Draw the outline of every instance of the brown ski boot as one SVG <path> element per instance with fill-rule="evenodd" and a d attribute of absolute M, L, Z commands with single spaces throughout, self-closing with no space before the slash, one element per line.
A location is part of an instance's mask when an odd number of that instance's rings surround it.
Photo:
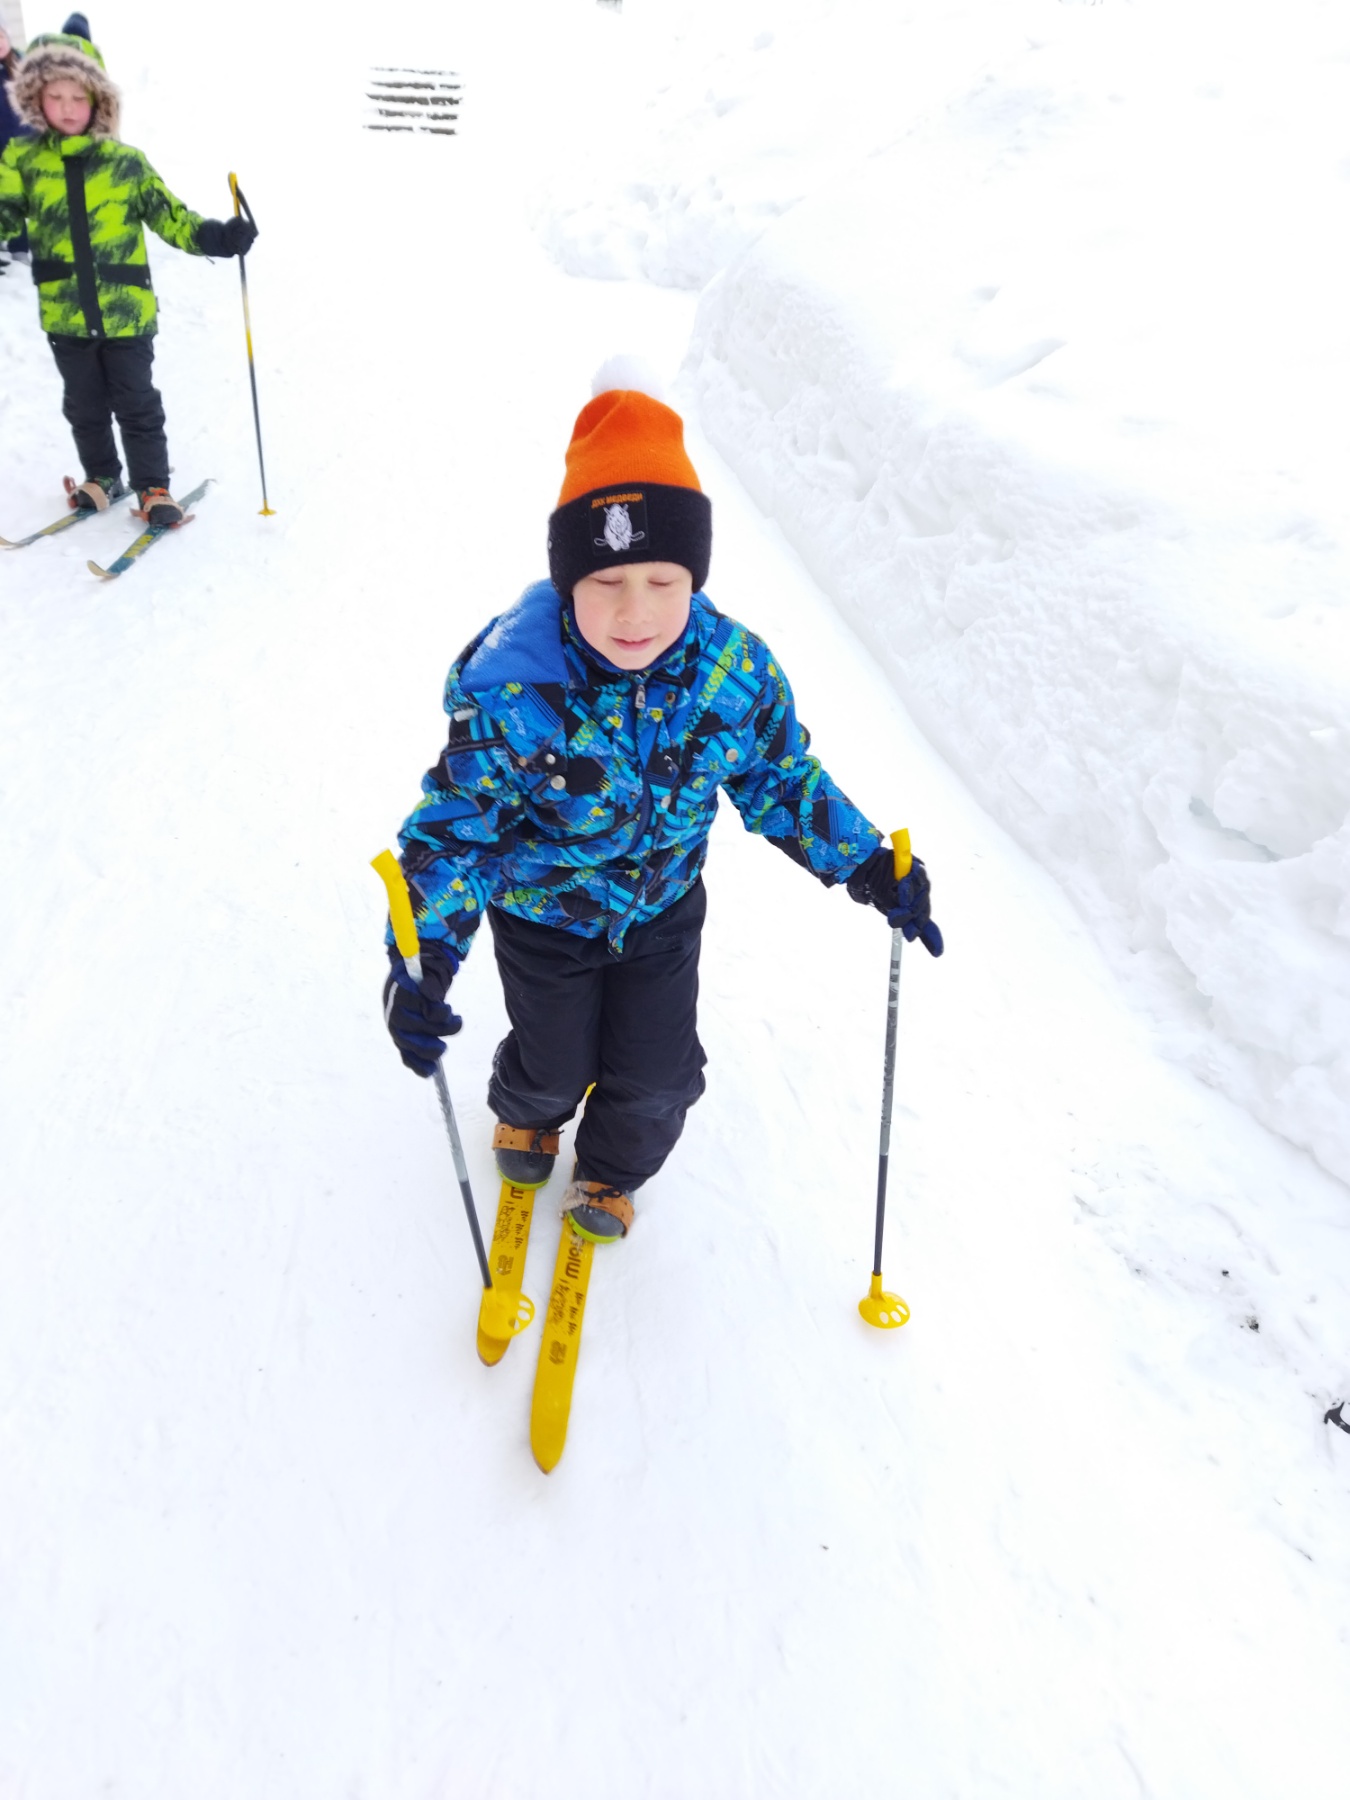
<path fill-rule="evenodd" d="M 69 486 L 68 491 L 69 504 L 73 510 L 87 512 L 108 510 L 112 502 L 125 496 L 129 491 L 119 476 L 89 478 L 77 486 Z"/>
<path fill-rule="evenodd" d="M 169 528 L 181 523 L 185 515 L 183 507 L 161 486 L 142 490 L 140 494 L 140 514 L 152 528 L 160 529 Z"/>
<path fill-rule="evenodd" d="M 626 1190 L 601 1182 L 574 1179 L 564 1194 L 564 1213 L 579 1236 L 599 1244 L 614 1242 L 626 1235 L 635 1215 L 632 1197 Z"/>
<path fill-rule="evenodd" d="M 540 1127 L 515 1127 L 499 1122 L 494 1130 L 493 1147 L 497 1168 L 503 1180 L 524 1188 L 542 1187 L 550 1177 L 559 1148 L 559 1130 Z"/>

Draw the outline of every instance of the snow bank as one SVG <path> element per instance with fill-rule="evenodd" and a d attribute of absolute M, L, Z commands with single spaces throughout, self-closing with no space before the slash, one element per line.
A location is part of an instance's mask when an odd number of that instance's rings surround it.
<path fill-rule="evenodd" d="M 985 53 L 1023 40 L 1016 7 L 994 7 L 986 0 L 953 0 L 936 14 L 922 5 L 838 4 L 830 0 L 626 0 L 621 16 L 596 14 L 584 45 L 591 83 L 568 110 L 565 130 L 542 188 L 535 226 L 569 273 L 635 279 L 698 289 L 805 195 L 894 138 L 898 120 L 914 116 L 970 68 L 972 32 Z"/>
<path fill-rule="evenodd" d="M 704 295 L 687 368 L 706 430 L 887 667 L 917 716 L 990 810 L 1053 870 L 1166 1027 L 1170 1050 L 1350 1180 L 1350 567 L 1346 549 L 1349 272 L 1339 227 L 1349 195 L 1350 23 L 1315 0 L 1257 16 L 1211 4 L 1069 7 L 1026 1 L 959 7 L 938 23 L 856 7 L 829 33 L 801 6 L 776 81 L 773 45 L 748 53 L 689 14 L 676 85 L 658 101 L 667 174 L 568 206 L 555 187 L 552 241 L 572 266 L 689 281 L 727 261 Z M 804 118 L 791 100 L 812 43 L 816 105 Z M 745 124 L 734 138 L 712 121 L 736 94 Z M 881 105 L 892 66 L 905 72 L 893 104 Z"/>

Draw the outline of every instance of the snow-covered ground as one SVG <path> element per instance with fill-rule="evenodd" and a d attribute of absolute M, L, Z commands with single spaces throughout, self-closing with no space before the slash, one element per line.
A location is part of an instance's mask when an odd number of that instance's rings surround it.
<path fill-rule="evenodd" d="M 1345 1789 L 1350 1439 L 1321 1420 L 1350 1383 L 1350 1205 L 1344 1185 L 1160 1050 L 1195 1044 L 1159 938 L 1134 946 L 1155 974 L 1119 980 L 1119 948 L 1145 909 L 1137 834 L 1109 883 L 1110 787 L 1083 774 L 1116 754 L 1122 809 L 1144 756 L 1091 683 L 1081 614 L 1120 632 L 1128 558 L 1175 585 L 1140 586 L 1137 656 L 1174 633 L 1175 658 L 1290 721 L 1306 687 L 1238 681 L 1263 641 L 1255 577 L 1219 632 L 1201 549 L 1247 550 L 1200 457 L 1183 459 L 1169 514 L 1107 429 L 1046 442 L 1018 381 L 964 389 L 891 380 L 891 289 L 863 287 L 853 214 L 828 184 L 883 144 L 859 101 L 851 139 L 832 129 L 836 93 L 880 88 L 862 7 L 811 37 L 812 10 L 727 4 L 720 48 L 693 6 L 664 107 L 691 185 L 716 186 L 718 106 L 684 107 L 699 70 L 770 33 L 826 109 L 813 124 L 765 78 L 726 165 L 755 203 L 681 250 L 686 285 L 749 253 L 706 291 L 579 278 L 548 259 L 581 217 L 594 124 L 657 9 L 532 0 L 509 13 L 394 5 L 337 30 L 246 4 L 221 22 L 188 14 L 152 44 L 130 0 L 106 0 L 93 25 L 128 94 L 126 130 L 191 205 L 222 211 L 233 165 L 265 229 L 249 271 L 273 505 L 260 520 L 235 272 L 151 248 L 165 313 L 159 360 L 178 475 L 219 477 L 195 524 L 110 588 L 83 570 L 126 540 L 125 517 L 0 561 L 3 865 L 0 888 L 1 1267 L 0 1793 L 5 1799 L 524 1800 L 563 1789 L 614 1800 L 802 1800 L 851 1791 L 1023 1800 L 1335 1800 Z M 868 1333 L 854 1310 L 867 1285 L 887 942 L 883 926 L 723 820 L 710 867 L 704 1018 L 711 1088 L 629 1242 L 599 1264 L 567 1456 L 545 1480 L 525 1443 L 534 1334 L 491 1371 L 474 1359 L 475 1273 L 432 1093 L 399 1067 L 379 1024 L 381 894 L 366 859 L 390 839 L 440 741 L 443 670 L 467 636 L 538 574 L 566 436 L 594 366 L 618 348 L 687 372 L 691 452 L 717 507 L 712 597 L 770 638 L 830 770 L 881 823 L 907 823 L 933 871 L 948 957 L 908 957 L 887 1277 L 915 1309 L 903 1333 Z M 880 577 L 878 518 L 838 507 L 819 433 L 855 415 L 884 454 L 877 501 L 908 540 L 905 420 L 920 389 L 944 480 L 978 470 L 1007 499 L 1011 553 L 973 576 L 975 498 Z M 70 451 L 29 285 L 0 278 L 1 530 L 47 518 Z M 1030 6 L 952 7 L 895 90 L 917 124 L 983 56 L 1018 61 Z M 366 70 L 397 62 L 462 70 L 465 126 L 458 140 L 385 141 L 359 128 Z M 455 986 L 467 1022 L 448 1059 L 483 1207 L 492 1190 L 483 1085 L 503 1016 L 484 945 Z M 978 592 L 1019 645 L 1023 735 L 1008 731 L 997 643 L 936 635 L 923 556 L 951 556 L 947 594 Z M 1007 784 L 1061 756 L 1068 850 L 1005 801 Z M 1052 92 L 1077 93 L 1062 45 L 1130 13 L 1037 7 L 1058 33 Z M 1283 897 L 1314 982 L 1331 984 L 1336 935 Z M 1088 529 L 1116 482 L 1138 515 L 1119 560 Z M 667 153 L 616 105 L 613 146 L 636 164 Z M 1304 503 L 1329 467 L 1296 433 L 1286 468 Z M 557 1228 L 541 1207 L 526 1288 L 543 1297 Z M 1232 880 L 1316 855 L 1266 842 L 1280 860 L 1212 862 Z M 1173 843 L 1156 867 L 1193 895 L 1198 859 Z M 825 212 L 841 230 L 835 283 L 814 262 Z M 1274 567 L 1340 567 L 1314 534 Z M 1160 463 L 1195 413 L 1172 384 Z"/>

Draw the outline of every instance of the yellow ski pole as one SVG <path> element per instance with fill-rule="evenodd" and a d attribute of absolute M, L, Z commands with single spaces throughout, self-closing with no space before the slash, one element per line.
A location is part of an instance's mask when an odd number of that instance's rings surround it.
<path fill-rule="evenodd" d="M 892 932 L 878 1176 L 873 1273 L 868 1295 L 859 1302 L 859 1311 L 866 1322 L 878 1328 L 893 1329 L 904 1325 L 910 1318 L 910 1308 L 899 1295 L 882 1290 L 882 1253 L 896 1054 L 900 968 L 904 939 L 902 929 L 895 928 Z M 908 829 L 891 834 L 896 880 L 903 880 L 913 866 Z"/>
<path fill-rule="evenodd" d="M 274 516 L 274 511 L 268 503 L 261 433 L 246 273 L 246 257 L 242 254 L 239 259 L 247 351 L 262 489 L 263 504 L 260 510 L 261 516 Z M 241 210 L 256 230 L 256 222 L 238 184 L 236 175 L 231 171 L 228 178 L 233 199 L 235 217 L 240 216 Z"/>
<path fill-rule="evenodd" d="M 485 1293 L 492 1296 L 491 1304 L 485 1302 L 479 1323 L 498 1339 L 507 1339 L 525 1329 L 534 1317 L 534 1303 L 522 1293 L 513 1298 L 495 1289 L 481 1232 L 456 1117 L 441 1060 L 434 1061 L 433 1076 Z M 386 848 L 370 863 L 385 885 L 395 943 L 414 982 L 421 985 L 423 975 L 419 941 L 407 883 L 396 858 Z"/>

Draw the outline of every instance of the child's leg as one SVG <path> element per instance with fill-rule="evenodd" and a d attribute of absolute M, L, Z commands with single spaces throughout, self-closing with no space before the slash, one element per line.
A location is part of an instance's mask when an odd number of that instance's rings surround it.
<path fill-rule="evenodd" d="M 117 478 L 122 471 L 112 428 L 112 403 L 99 354 L 101 345 L 93 339 L 48 334 L 48 339 L 64 384 L 63 413 L 71 429 L 86 479 Z"/>
<path fill-rule="evenodd" d="M 608 949 L 605 939 L 588 940 L 490 908 L 488 914 L 511 1030 L 496 1051 L 487 1099 L 495 1116 L 508 1125 L 556 1127 L 570 1119 L 599 1070 L 599 1024 Z"/>
<path fill-rule="evenodd" d="M 576 1140 L 578 1178 L 601 1182 L 633 1192 L 660 1169 L 681 1134 L 687 1110 L 703 1093 L 705 1056 L 697 1035 L 698 961 L 707 900 L 702 881 L 662 915 L 629 934 L 622 958 L 610 958 L 605 974 L 597 1086 L 588 1103 Z"/>
<path fill-rule="evenodd" d="M 162 398 L 152 382 L 153 338 L 145 337 L 107 340 L 102 346 L 103 362 L 109 392 L 120 430 L 128 467 L 129 485 L 139 494 L 150 488 L 169 488 L 169 463 Z"/>

